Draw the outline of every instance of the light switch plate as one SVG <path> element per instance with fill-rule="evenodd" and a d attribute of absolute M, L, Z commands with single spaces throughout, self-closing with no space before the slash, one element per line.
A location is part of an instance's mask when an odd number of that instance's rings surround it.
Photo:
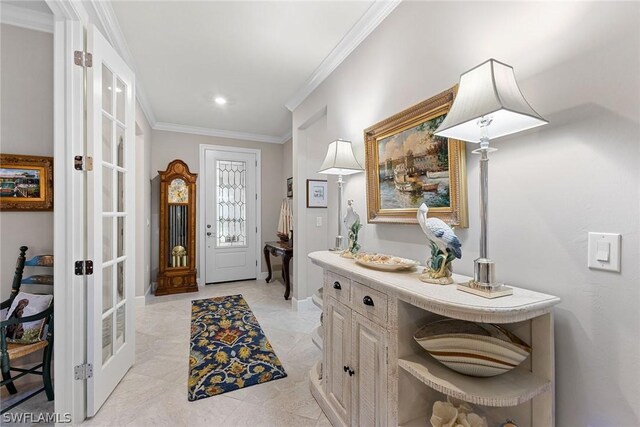
<path fill-rule="evenodd" d="M 601 233 L 589 232 L 588 237 L 588 267 L 592 269 L 597 269 L 611 271 L 620 272 L 621 235 L 612 233 Z"/>

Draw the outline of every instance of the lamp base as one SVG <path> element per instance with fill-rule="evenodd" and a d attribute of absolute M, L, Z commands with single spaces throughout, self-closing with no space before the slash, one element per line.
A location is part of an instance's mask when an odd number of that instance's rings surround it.
<path fill-rule="evenodd" d="M 512 295 L 513 293 L 513 289 L 500 283 L 494 283 L 491 287 L 487 287 L 482 284 L 476 282 L 472 280 L 468 281 L 470 282 L 459 284 L 457 285 L 457 289 L 461 291 L 469 293 L 486 298 L 491 299 Z"/>
<path fill-rule="evenodd" d="M 335 246 L 334 248 L 330 248 L 329 251 L 334 252 L 341 252 L 344 250 L 342 246 L 343 246 L 343 237 L 341 236 L 337 236 L 335 240 Z"/>
<path fill-rule="evenodd" d="M 469 293 L 491 299 L 514 294 L 513 293 L 513 289 L 495 281 L 495 264 L 491 259 L 485 258 L 479 258 L 474 261 L 474 279 L 464 284 L 458 284 L 457 289 Z"/>

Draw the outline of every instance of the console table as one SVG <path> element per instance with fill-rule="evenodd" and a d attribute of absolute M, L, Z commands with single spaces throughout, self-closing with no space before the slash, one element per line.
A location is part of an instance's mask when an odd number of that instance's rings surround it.
<path fill-rule="evenodd" d="M 266 242 L 263 250 L 268 270 L 268 275 L 266 279 L 267 284 L 272 278 L 272 271 L 270 259 L 270 254 L 274 256 L 281 257 L 283 258 L 282 265 L 282 275 L 285 282 L 285 291 L 284 296 L 285 300 L 288 300 L 290 295 L 290 284 L 289 265 L 290 261 L 293 256 L 293 248 L 289 242 Z"/>
<path fill-rule="evenodd" d="M 392 273 L 368 269 L 327 250 L 309 254 L 310 261 L 324 269 L 324 276 L 321 295 L 323 322 L 317 335 L 322 339 L 323 356 L 309 372 L 311 393 L 334 426 L 424 426 L 428 424 L 434 402 L 446 400 L 448 396 L 468 402 L 493 425 L 499 425 L 511 418 L 521 427 L 551 427 L 555 425 L 554 400 L 555 377 L 553 307 L 561 301 L 557 297 L 514 287 L 513 296 L 489 299 L 458 291 L 455 285 L 436 285 L 420 282 L 418 271 Z M 443 318 L 452 318 L 485 323 L 498 323 L 532 346 L 531 356 L 512 371 L 490 378 L 478 378 L 459 374 L 439 363 L 414 341 L 413 333 L 424 324 Z M 464 282 L 470 278 L 453 274 L 454 282 Z"/>

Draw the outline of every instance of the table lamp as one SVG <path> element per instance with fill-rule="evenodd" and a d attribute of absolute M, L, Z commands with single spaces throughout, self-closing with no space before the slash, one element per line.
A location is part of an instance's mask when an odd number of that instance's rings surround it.
<path fill-rule="evenodd" d="M 329 250 L 340 251 L 343 249 L 342 222 L 342 207 L 343 185 L 343 175 L 349 175 L 361 172 L 364 170 L 355 157 L 352 147 L 352 143 L 346 140 L 338 139 L 330 143 L 327 153 L 318 173 L 322 174 L 338 176 L 338 234 L 335 241 L 335 247 Z"/>
<path fill-rule="evenodd" d="M 461 75 L 458 92 L 451 108 L 445 119 L 437 129 L 434 135 L 481 144 L 473 153 L 480 154 L 480 221 L 481 225 L 480 244 L 480 257 L 474 261 L 474 279 L 466 284 L 459 284 L 457 289 L 489 298 L 493 298 L 513 294 L 513 289 L 495 281 L 495 263 L 489 258 L 488 249 L 488 153 L 497 150 L 489 146 L 490 140 L 540 126 L 548 123 L 528 103 L 519 89 L 512 66 L 490 59 Z"/>

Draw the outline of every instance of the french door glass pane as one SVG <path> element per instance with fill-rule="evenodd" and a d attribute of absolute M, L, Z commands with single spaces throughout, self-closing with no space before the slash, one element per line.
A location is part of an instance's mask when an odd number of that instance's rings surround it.
<path fill-rule="evenodd" d="M 125 238 L 125 226 L 124 228 L 125 221 L 125 217 L 117 217 L 116 222 L 117 220 L 117 256 L 118 258 L 124 256 Z"/>
<path fill-rule="evenodd" d="M 124 201 L 125 195 L 125 191 L 124 187 L 125 183 L 125 179 L 124 172 L 117 171 L 117 211 L 120 212 L 125 212 L 125 205 Z"/>
<path fill-rule="evenodd" d="M 102 140 L 103 142 L 102 147 L 102 151 L 103 161 L 109 163 L 113 163 L 112 156 L 112 120 L 105 116 L 103 117 L 102 136 Z"/>
<path fill-rule="evenodd" d="M 102 281 L 103 313 L 104 313 L 113 307 L 113 266 L 111 265 L 102 269 Z"/>
<path fill-rule="evenodd" d="M 107 262 L 113 259 L 113 217 L 104 217 L 103 220 L 102 238 L 103 256 L 103 262 Z"/>
<path fill-rule="evenodd" d="M 103 212 L 113 212 L 113 169 L 103 166 L 102 170 L 103 174 L 102 180 L 103 202 L 103 206 L 102 208 Z"/>
<path fill-rule="evenodd" d="M 119 121 L 123 123 L 125 122 L 125 108 L 126 90 L 126 86 L 118 77 L 116 85 L 116 116 Z"/>
<path fill-rule="evenodd" d="M 218 247 L 244 246 L 246 242 L 246 162 L 242 161 L 220 160 L 216 160 L 217 188 L 217 237 L 216 241 Z"/>
<path fill-rule="evenodd" d="M 124 128 L 117 124 L 116 129 L 116 137 L 115 141 L 116 141 L 117 162 L 117 166 L 124 167 Z"/>
<path fill-rule="evenodd" d="M 118 308 L 116 312 L 117 316 L 116 317 L 116 353 L 123 344 L 124 344 L 125 340 L 125 318 L 126 320 L 125 307 L 126 303 Z"/>
<path fill-rule="evenodd" d="M 117 294 L 116 292 L 117 303 L 122 302 L 124 295 L 124 287 L 125 283 L 124 279 L 125 269 L 125 261 L 122 261 L 117 264 Z"/>
<path fill-rule="evenodd" d="M 112 97 L 113 75 L 111 71 L 103 64 L 102 67 L 102 107 L 104 111 L 112 115 L 113 115 L 112 103 L 113 103 Z"/>
<path fill-rule="evenodd" d="M 113 313 L 105 317 L 102 322 L 102 334 L 103 332 L 102 341 L 102 359 L 103 365 L 113 354 L 113 347 L 112 343 L 113 333 Z"/>

